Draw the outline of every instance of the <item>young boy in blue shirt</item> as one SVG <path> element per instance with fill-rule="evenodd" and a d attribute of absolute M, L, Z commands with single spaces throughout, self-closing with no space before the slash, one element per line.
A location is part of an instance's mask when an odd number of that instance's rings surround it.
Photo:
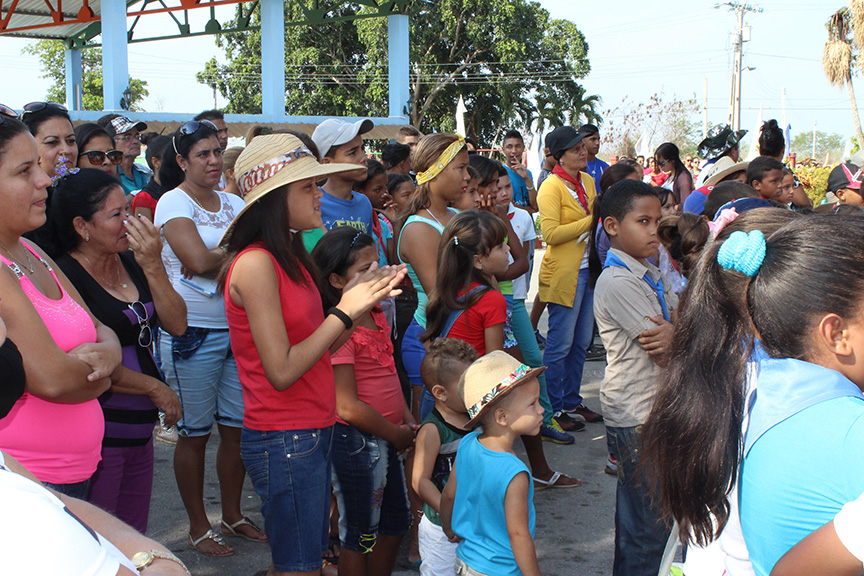
<path fill-rule="evenodd" d="M 677 297 L 658 269 L 646 259 L 657 254 L 659 243 L 656 232 L 661 215 L 661 202 L 650 186 L 639 181 L 624 180 L 609 187 L 600 201 L 599 216 L 611 243 L 603 271 L 597 281 L 594 294 L 594 312 L 600 335 L 607 353 L 607 365 L 600 393 L 600 398 L 610 451 L 618 457 L 613 576 L 625 576 L 657 574 L 670 530 L 652 502 L 651 482 L 639 472 L 642 426 L 648 418 L 673 334 L 673 312 L 678 302 Z"/>
<path fill-rule="evenodd" d="M 537 377 L 545 368 L 532 368 L 519 362 L 505 352 L 498 350 L 485 355 L 468 367 L 459 382 L 459 389 L 470 419 L 465 427 L 483 426 L 462 438 L 457 452 L 456 463 L 441 497 L 441 517 L 443 530 L 451 541 L 460 541 L 457 550 L 457 573 L 461 576 L 539 576 L 540 572 L 533 540 L 535 526 L 534 489 L 528 468 L 514 453 L 513 444 L 520 435 L 537 435 L 543 422 L 543 409 L 539 401 L 540 386 Z"/>

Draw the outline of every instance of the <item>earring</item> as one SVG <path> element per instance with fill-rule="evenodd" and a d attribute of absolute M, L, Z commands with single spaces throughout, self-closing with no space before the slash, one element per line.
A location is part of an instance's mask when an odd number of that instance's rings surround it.
<path fill-rule="evenodd" d="M 89 242 L 90 238 L 90 237 L 89 233 L 88 233 L 85 238 L 85 242 Z"/>

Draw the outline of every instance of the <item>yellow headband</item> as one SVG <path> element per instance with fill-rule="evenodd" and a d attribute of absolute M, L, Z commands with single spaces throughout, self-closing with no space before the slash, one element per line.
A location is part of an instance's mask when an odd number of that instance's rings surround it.
<path fill-rule="evenodd" d="M 440 174 L 462 149 L 465 145 L 465 139 L 460 135 L 456 134 L 457 140 L 450 144 L 440 156 L 435 163 L 426 170 L 416 175 L 417 183 L 419 186 L 430 181 Z"/>

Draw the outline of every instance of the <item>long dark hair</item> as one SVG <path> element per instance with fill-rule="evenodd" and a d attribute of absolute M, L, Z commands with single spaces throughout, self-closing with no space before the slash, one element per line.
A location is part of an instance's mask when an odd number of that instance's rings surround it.
<path fill-rule="evenodd" d="M 57 103 L 47 102 L 43 109 L 33 112 L 24 112 L 21 117 L 21 121 L 25 124 L 34 137 L 38 132 L 43 123 L 53 118 L 57 117 L 66 119 L 71 124 L 71 119 L 66 109 Z"/>
<path fill-rule="evenodd" d="M 287 198 L 289 183 L 266 194 L 249 207 L 243 214 L 236 219 L 234 229 L 226 247 L 228 255 L 218 277 L 218 285 L 224 290 L 228 272 L 233 261 L 239 253 L 255 242 L 263 242 L 265 249 L 270 253 L 292 281 L 304 285 L 308 285 L 303 269 L 312 277 L 313 282 L 317 282 L 317 270 L 304 245 L 301 232 L 291 232 Z"/>
<path fill-rule="evenodd" d="M 340 226 L 330 230 L 320 239 L 312 251 L 311 256 L 319 272 L 318 284 L 324 311 L 338 304 L 342 295 L 341 291 L 332 286 L 329 279 L 330 275 L 334 273 L 340 276 L 344 276 L 349 268 L 355 263 L 358 252 L 364 248 L 375 245 L 373 238 L 357 229 L 346 226 Z"/>
<path fill-rule="evenodd" d="M 776 120 L 772 119 L 763 123 L 760 130 L 759 145 L 759 156 L 783 157 L 785 153 L 785 138 L 782 130 L 778 125 Z"/>
<path fill-rule="evenodd" d="M 752 351 L 754 334 L 758 332 L 763 349 L 770 357 L 808 359 L 813 322 L 818 314 L 831 311 L 850 319 L 858 314 L 864 278 L 860 271 L 864 261 L 864 219 L 859 216 L 811 215 L 801 217 L 787 209 L 763 208 L 746 212 L 723 229 L 717 240 L 706 246 L 681 300 L 676 324 L 670 365 L 646 423 L 643 451 L 647 469 L 655 471 L 663 514 L 678 521 L 683 539 L 705 545 L 721 532 L 729 517 L 728 495 L 733 486 L 740 457 L 747 359 Z M 763 264 L 754 277 L 723 269 L 716 261 L 721 244 L 735 231 L 763 230 L 768 244 Z M 836 238 L 838 247 L 827 256 L 822 247 L 825 237 Z"/>
<path fill-rule="evenodd" d="M 212 137 L 217 137 L 217 131 L 206 124 L 202 123 L 196 131 L 190 134 L 182 134 L 179 128 L 172 136 L 172 143 L 165 148 L 162 157 L 162 163 L 159 170 L 159 183 L 167 190 L 173 190 L 185 181 L 185 173 L 180 167 L 176 159 L 177 154 L 188 160 L 191 149 L 199 141 Z"/>
<path fill-rule="evenodd" d="M 710 236 L 709 228 L 706 219 L 699 215 L 690 213 L 683 213 L 662 218 L 657 227 L 657 237 L 675 261 L 681 264 L 681 273 L 685 278 L 689 278 L 692 269 L 698 260 L 704 247 Z M 671 194 L 667 189 L 661 189 L 666 193 Z"/>
<path fill-rule="evenodd" d="M 115 144 L 114 138 L 102 127 L 95 123 L 91 122 L 87 122 L 79 125 L 73 129 L 77 145 L 79 157 L 88 150 L 87 146 L 92 139 L 99 136 L 106 136 L 111 142 L 113 148 Z"/>
<path fill-rule="evenodd" d="M 63 177 L 54 188 L 48 221 L 50 228 L 50 245 L 42 246 L 52 258 L 57 258 L 76 248 L 83 241 L 74 226 L 74 219 L 79 216 L 89 223 L 93 215 L 100 210 L 110 192 L 121 184 L 115 177 L 101 170 L 93 168 L 84 168 L 73 174 Z"/>
<path fill-rule="evenodd" d="M 503 166 L 497 161 L 481 155 L 471 155 L 469 158 L 469 166 L 477 171 L 480 180 L 479 187 L 487 186 L 493 182 L 498 180 L 499 176 L 499 165 L 503 170 Z"/>
<path fill-rule="evenodd" d="M 667 142 L 660 145 L 656 150 L 654 156 L 666 159 L 672 162 L 674 167 L 674 179 L 677 179 L 682 173 L 686 173 L 692 177 L 680 158 L 680 152 L 678 147 L 673 143 Z"/>
<path fill-rule="evenodd" d="M 497 246 L 503 243 L 506 237 L 506 228 L 499 218 L 491 213 L 472 209 L 463 211 L 453 217 L 444 230 L 439 245 L 436 285 L 429 298 L 427 309 L 427 329 L 421 339 L 425 342 L 439 336 L 451 310 L 469 309 L 483 295 L 479 292 L 460 304 L 457 300 L 460 292 L 473 282 L 490 287 L 488 281 L 474 265 L 474 256 L 486 256 Z"/>

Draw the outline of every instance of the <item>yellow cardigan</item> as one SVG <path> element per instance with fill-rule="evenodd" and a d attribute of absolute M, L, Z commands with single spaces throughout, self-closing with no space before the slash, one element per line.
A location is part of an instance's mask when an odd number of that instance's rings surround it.
<path fill-rule="evenodd" d="M 539 271 L 538 293 L 542 301 L 573 307 L 580 267 L 587 245 L 587 234 L 590 230 L 592 217 L 573 196 L 562 179 L 553 174 L 544 181 L 539 189 L 537 198 L 542 236 L 548 246 Z M 587 173 L 581 172 L 581 181 L 586 192 L 589 207 L 593 207 L 594 199 L 596 195 L 594 181 Z M 579 241 L 584 233 L 586 238 Z"/>

